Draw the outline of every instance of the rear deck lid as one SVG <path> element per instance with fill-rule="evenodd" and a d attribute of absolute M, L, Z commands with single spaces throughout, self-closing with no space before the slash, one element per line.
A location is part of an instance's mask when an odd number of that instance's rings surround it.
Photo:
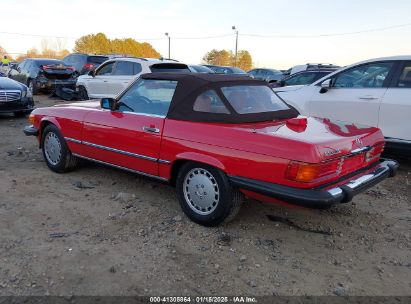
<path fill-rule="evenodd" d="M 67 65 L 62 61 L 56 60 L 44 60 L 46 61 L 41 61 L 37 63 L 39 67 L 40 71 L 46 78 L 51 79 L 67 79 L 73 76 L 74 71 L 75 73 L 75 68 Z"/>
<path fill-rule="evenodd" d="M 313 145 L 317 152 L 312 161 L 314 163 L 322 162 L 337 158 L 361 155 L 363 156 L 375 146 L 379 146 L 384 144 L 384 140 L 381 132 L 378 128 L 328 119 L 318 118 L 307 118 L 301 117 L 290 119 L 283 124 L 263 127 L 264 123 L 256 126 L 256 132 L 261 133 L 270 134 L 288 139 Z M 361 156 L 357 158 L 364 160 Z"/>

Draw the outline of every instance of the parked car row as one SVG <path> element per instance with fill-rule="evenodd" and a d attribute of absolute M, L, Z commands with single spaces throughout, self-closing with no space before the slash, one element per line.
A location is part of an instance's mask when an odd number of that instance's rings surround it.
<path fill-rule="evenodd" d="M 296 66 L 289 70 L 290 76 L 281 79 L 282 71 L 272 69 L 254 69 L 248 72 L 252 78 L 268 82 L 278 95 L 304 115 L 322 117 L 354 122 L 381 128 L 387 141 L 388 148 L 411 150 L 411 128 L 406 118 L 411 116 L 410 93 L 411 70 L 410 66 L 411 57 L 394 57 L 366 61 L 341 69 L 337 66 L 328 64 L 309 64 Z M 183 72 L 229 74 L 243 76 L 248 74 L 238 68 L 207 65 L 188 65 L 171 60 L 165 60 L 127 57 L 116 55 L 102 55 L 70 54 L 63 61 L 52 59 L 27 59 L 20 63 L 9 68 L 8 77 L 28 86 L 33 95 L 42 90 L 51 89 L 57 85 L 62 85 L 75 89 L 80 100 L 108 97 L 114 98 L 128 87 L 128 85 L 142 74 L 154 72 Z"/>
<path fill-rule="evenodd" d="M 335 65 L 329 64 L 312 64 L 308 63 L 303 65 L 297 65 L 285 71 L 265 68 L 259 68 L 248 71 L 248 74 L 252 77 L 256 79 L 263 80 L 271 84 L 272 87 L 281 87 L 299 85 L 307 85 L 312 83 L 318 79 L 340 68 L 340 67 Z"/>
<path fill-rule="evenodd" d="M 2 76 L 7 76 L 27 85 L 32 89 L 34 94 L 41 90 L 52 90 L 55 86 L 60 85 L 67 87 L 73 87 L 77 77 L 82 75 L 86 75 L 99 69 L 100 65 L 109 60 L 114 60 L 123 58 L 126 61 L 131 58 L 123 55 L 114 54 L 110 55 L 103 55 L 75 53 L 67 56 L 61 61 L 53 59 L 26 59 L 21 64 L 10 65 L 7 72 Z M 238 67 L 210 65 L 206 64 L 202 65 L 188 65 L 188 70 L 195 73 L 216 73 L 221 74 L 248 75 L 253 78 L 266 81 L 272 85 L 272 87 L 296 85 L 306 85 L 311 83 L 318 79 L 326 73 L 334 71 L 338 66 L 327 64 L 308 64 L 295 66 L 287 71 L 281 71 L 273 69 L 265 69 L 261 68 L 250 70 L 247 73 Z M 111 76 L 137 76 L 142 73 L 150 71 L 150 69 L 134 70 L 129 69 L 122 71 L 120 67 L 111 71 Z M 94 92 L 88 92 L 87 86 L 81 81 L 76 87 L 81 99 L 86 99 L 89 97 L 99 97 L 99 94 L 96 95 L 93 88 L 90 89 Z M 59 74 L 71 74 L 67 79 L 64 75 L 49 75 L 55 73 L 57 69 L 61 70 L 65 69 L 66 73 Z M 51 68 L 46 71 L 47 67 L 51 64 L 60 68 Z M 152 61 L 157 59 L 136 58 L 139 60 L 147 60 Z M 48 78 L 53 80 L 51 82 L 46 79 Z M 300 72 L 298 76 L 293 74 Z M 101 92 L 103 96 L 107 92 Z M 106 72 L 104 76 L 109 76 Z"/>
<path fill-rule="evenodd" d="M 286 76 L 280 80 L 275 82 L 271 82 L 271 87 L 275 88 L 276 87 L 286 87 L 295 86 L 308 85 L 325 76 L 337 70 L 337 68 L 331 68 L 327 69 L 314 69 L 303 71 L 298 72 L 292 75 Z"/>

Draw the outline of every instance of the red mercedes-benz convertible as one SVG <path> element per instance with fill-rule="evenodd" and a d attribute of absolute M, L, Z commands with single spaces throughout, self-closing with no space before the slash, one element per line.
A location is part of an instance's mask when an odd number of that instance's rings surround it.
<path fill-rule="evenodd" d="M 324 119 L 302 117 L 275 94 L 265 82 L 230 75 L 153 73 L 144 75 L 134 82 L 118 98 L 76 103 L 36 109 L 29 118 L 31 125 L 24 129 L 25 134 L 37 136 L 48 166 L 54 172 L 64 172 L 74 168 L 79 158 L 94 161 L 170 182 L 176 186 L 177 195 L 182 208 L 188 217 L 200 224 L 211 226 L 233 218 L 239 209 L 244 196 L 270 202 L 281 202 L 313 208 L 324 208 L 337 204 L 349 202 L 356 194 L 395 174 L 398 166 L 395 161 L 379 159 L 384 147 L 384 137 L 379 129 Z"/>

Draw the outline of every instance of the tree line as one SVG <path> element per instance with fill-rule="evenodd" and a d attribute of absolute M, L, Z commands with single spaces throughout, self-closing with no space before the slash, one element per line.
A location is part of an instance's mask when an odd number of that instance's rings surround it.
<path fill-rule="evenodd" d="M 141 43 L 132 38 L 116 39 L 110 39 L 103 33 L 98 33 L 96 34 L 91 34 L 83 36 L 75 41 L 75 45 L 73 51 L 79 53 L 106 54 L 122 54 L 130 56 L 141 57 L 157 58 L 161 57 L 160 53 L 156 50 L 155 50 L 151 44 L 145 42 Z"/>
<path fill-rule="evenodd" d="M 73 52 L 76 53 L 101 54 L 119 54 L 137 57 L 160 58 L 161 54 L 150 44 L 145 42 L 139 42 L 132 38 L 110 39 L 103 33 L 84 35 L 75 41 Z M 236 57 L 232 51 L 212 49 L 203 56 L 202 61 L 207 64 L 226 66 L 236 66 L 246 71 L 252 69 L 252 58 L 250 53 L 246 50 L 239 50 Z M 65 41 L 58 39 L 54 41 L 44 38 L 41 42 L 41 50 L 34 48 L 29 49 L 25 54 L 21 54 L 16 57 L 8 55 L 11 60 L 21 61 L 27 58 L 51 58 L 62 59 L 70 53 L 65 46 Z M 7 51 L 0 47 L 0 56 L 7 55 Z"/>

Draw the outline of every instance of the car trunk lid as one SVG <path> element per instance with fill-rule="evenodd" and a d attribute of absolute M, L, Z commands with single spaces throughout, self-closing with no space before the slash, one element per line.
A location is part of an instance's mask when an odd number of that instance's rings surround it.
<path fill-rule="evenodd" d="M 285 123 L 278 125 L 257 124 L 254 132 L 266 135 L 274 135 L 278 137 L 288 138 L 291 141 L 303 142 L 311 145 L 313 149 L 309 159 L 302 155 L 294 154 L 294 161 L 303 161 L 309 163 L 320 163 L 333 165 L 337 169 L 338 173 L 343 175 L 367 166 L 378 159 L 384 147 L 384 142 L 382 134 L 378 128 L 327 119 L 299 117 L 287 120 Z"/>
<path fill-rule="evenodd" d="M 42 65 L 41 64 L 40 69 L 45 77 L 49 79 L 68 79 L 72 77 L 75 70 L 73 67 L 68 66 L 61 64 L 51 64 L 49 65 Z"/>

